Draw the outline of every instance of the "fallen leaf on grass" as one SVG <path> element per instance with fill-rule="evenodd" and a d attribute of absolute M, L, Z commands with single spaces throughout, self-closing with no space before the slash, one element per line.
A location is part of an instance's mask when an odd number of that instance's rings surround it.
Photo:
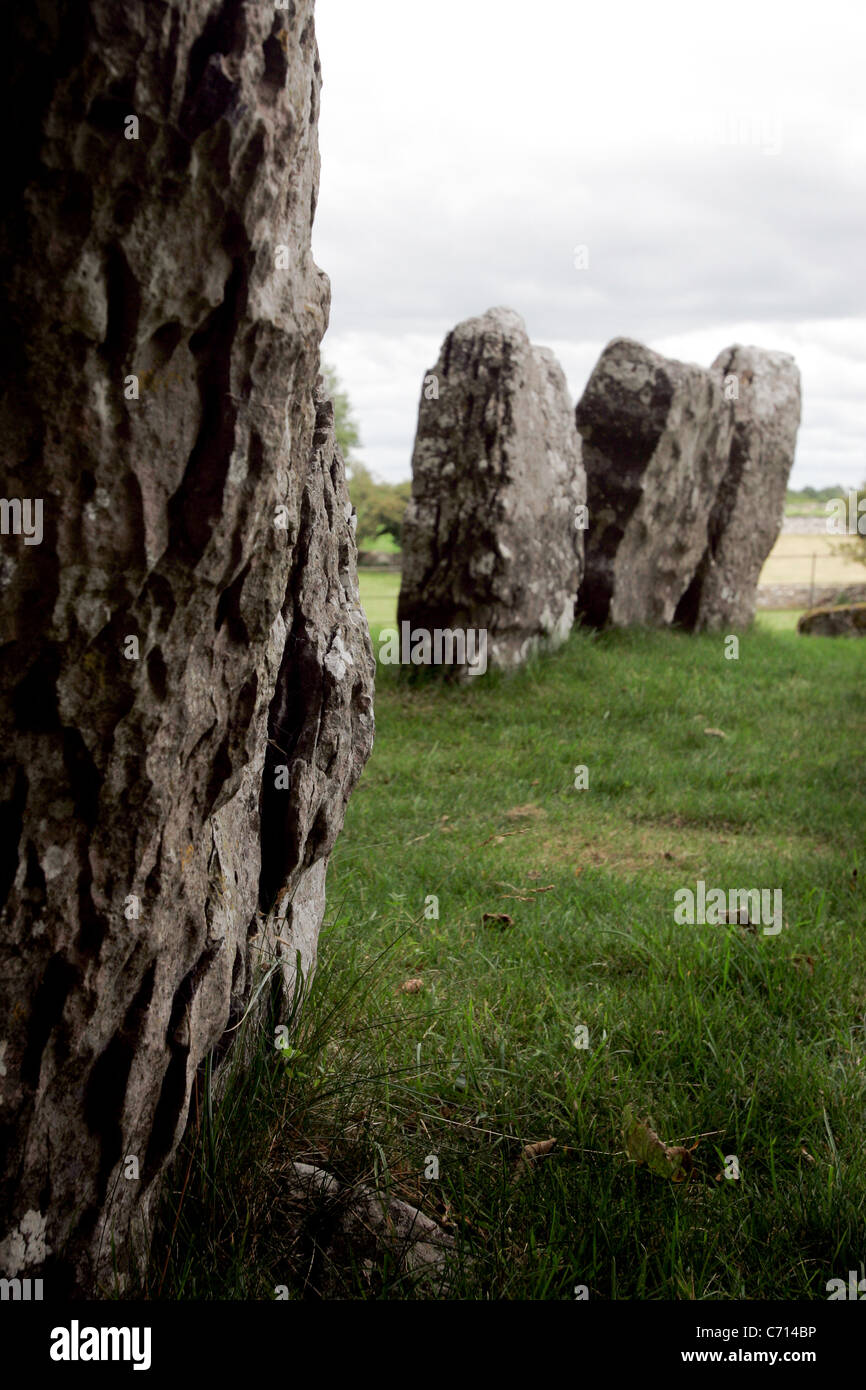
<path fill-rule="evenodd" d="M 423 987 L 423 980 L 420 978 L 412 978 L 403 982 L 400 988 L 402 992 L 409 994 L 417 994 Z"/>
<path fill-rule="evenodd" d="M 690 1150 L 681 1146 L 669 1146 L 663 1143 L 653 1129 L 646 1123 L 635 1118 L 630 1106 L 626 1106 L 623 1113 L 623 1132 L 629 1157 L 639 1164 L 644 1163 L 657 1175 L 679 1182 L 686 1180 L 693 1168 L 693 1160 Z"/>
<path fill-rule="evenodd" d="M 524 1172 L 530 1169 L 537 1160 L 548 1155 L 554 1148 L 557 1142 L 553 1137 L 546 1140 L 524 1145 L 515 1167 L 513 1181 L 517 1181 Z"/>
<path fill-rule="evenodd" d="M 526 1161 L 531 1161 L 549 1154 L 555 1146 L 556 1142 L 555 1138 L 551 1138 L 546 1140 L 525 1145 L 522 1152 L 522 1156 Z"/>
<path fill-rule="evenodd" d="M 795 954 L 789 959 L 796 969 L 806 968 L 810 974 L 814 974 L 814 969 L 815 963 L 814 959 L 811 955 L 801 954 Z"/>
<path fill-rule="evenodd" d="M 513 925 L 513 917 L 505 913 L 484 913 L 482 916 L 482 925 L 486 925 L 490 924 L 499 926 L 504 928 Z"/>

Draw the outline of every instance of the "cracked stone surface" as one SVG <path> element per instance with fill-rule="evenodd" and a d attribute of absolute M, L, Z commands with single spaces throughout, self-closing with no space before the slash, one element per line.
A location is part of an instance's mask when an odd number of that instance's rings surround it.
<path fill-rule="evenodd" d="M 461 323 L 446 337 L 438 361 L 424 379 L 413 459 L 413 486 L 403 530 L 402 579 L 397 618 L 418 630 L 487 629 L 489 664 L 509 669 L 521 664 L 536 649 L 560 644 L 570 632 L 583 568 L 584 535 L 578 510 L 586 501 L 580 445 L 563 371 L 550 351 L 531 344 L 521 317 L 509 309 L 498 308 Z"/>
<path fill-rule="evenodd" d="M 677 620 L 691 630 L 726 630 L 747 628 L 752 623 L 757 605 L 757 586 L 764 563 L 771 552 L 782 527 L 787 486 L 794 458 L 801 413 L 800 373 L 793 358 L 789 354 L 736 345 L 720 353 L 710 370 L 737 395 L 726 404 L 734 423 L 727 464 L 709 519 L 707 544 L 695 574 L 678 607 Z"/>
<path fill-rule="evenodd" d="M 0 657 L 0 903 L 3 1048 L 0 1109 L 3 1151 L 1 1273 L 45 1275 L 46 1298 L 110 1290 L 113 1239 L 122 1267 L 131 1231 L 145 1235 L 160 1177 L 184 1127 L 197 1067 L 244 1012 L 257 965 L 279 955 L 290 987 L 298 951 L 304 971 L 312 967 L 323 908 L 326 861 L 372 742 L 372 653 L 358 598 L 352 517 L 329 404 L 318 389 L 319 344 L 329 315 L 329 286 L 309 252 L 318 181 L 317 126 L 320 78 L 311 0 L 291 0 L 284 11 L 234 0 L 74 1 L 13 14 L 6 29 L 15 131 L 6 166 L 9 214 L 0 243 L 2 497 L 42 501 L 41 542 L 9 530 L 2 545 Z M 139 1158 L 140 1178 L 124 1178 L 124 1156 Z"/>
<path fill-rule="evenodd" d="M 449 1261 L 457 1255 L 454 1238 L 417 1207 L 399 1198 L 380 1195 L 365 1184 L 343 1185 L 333 1174 L 319 1167 L 296 1161 L 287 1176 L 287 1189 L 302 1216 L 303 1224 L 312 1229 L 315 1273 L 321 1277 L 322 1269 L 331 1263 L 344 1268 L 350 1262 L 369 1274 L 388 1254 L 402 1273 L 411 1277 L 414 1282 L 429 1282 L 440 1296 L 446 1296 L 449 1282 Z"/>
<path fill-rule="evenodd" d="M 586 546 L 586 569 L 577 604 L 582 617 L 592 626 L 669 626 L 706 548 L 709 516 L 727 465 L 733 423 L 717 376 L 701 367 L 668 359 L 633 340 L 618 337 L 604 349 L 575 412 L 582 440 L 590 520 Z"/>

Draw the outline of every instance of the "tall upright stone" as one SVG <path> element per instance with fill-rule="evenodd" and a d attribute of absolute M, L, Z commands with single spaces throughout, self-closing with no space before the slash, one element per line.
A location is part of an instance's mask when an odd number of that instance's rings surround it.
<path fill-rule="evenodd" d="M 317 119 L 321 83 L 311 0 L 292 0 L 285 9 L 230 0 L 72 0 L 15 9 L 6 22 L 6 95 L 12 104 L 4 172 L 8 208 L 0 245 L 2 505 L 0 687 L 0 992 L 0 1121 L 5 1162 L 0 1189 L 0 1272 L 7 1277 L 43 1277 L 46 1299 L 112 1289 L 114 1267 L 124 1272 L 132 1230 L 146 1232 L 160 1177 L 184 1127 L 196 1070 L 246 1010 L 257 963 L 282 962 L 290 984 L 298 955 L 309 972 L 324 903 L 326 860 L 372 740 L 372 655 L 357 590 L 351 514 L 330 408 L 317 390 L 319 343 L 328 319 L 329 286 L 311 258 L 310 233 L 318 186 Z"/>
<path fill-rule="evenodd" d="M 424 380 L 413 459 L 413 486 L 403 531 L 403 570 L 397 619 L 415 631 L 486 630 L 488 662 L 505 669 L 520 665 L 532 651 L 561 642 L 572 628 L 576 595 L 582 578 L 585 486 L 580 447 L 564 375 L 551 351 L 532 345 L 521 317 L 509 309 L 498 308 L 459 324 L 445 339 L 438 361 Z"/>
<path fill-rule="evenodd" d="M 727 463 L 732 424 L 717 376 L 697 366 L 668 359 L 633 340 L 618 337 L 604 349 L 575 412 L 582 440 L 589 512 L 585 575 L 578 599 L 579 613 L 592 626 L 664 626 L 671 623 L 705 549 L 708 521 Z"/>
<path fill-rule="evenodd" d="M 754 620 L 758 580 L 765 562 L 776 541 L 782 525 L 788 481 L 793 464 L 801 412 L 800 374 L 794 360 L 789 354 L 738 345 L 721 352 L 710 369 L 719 380 L 734 422 L 728 460 L 709 519 L 706 547 L 695 574 L 677 609 L 677 621 L 691 630 L 743 629 Z"/>

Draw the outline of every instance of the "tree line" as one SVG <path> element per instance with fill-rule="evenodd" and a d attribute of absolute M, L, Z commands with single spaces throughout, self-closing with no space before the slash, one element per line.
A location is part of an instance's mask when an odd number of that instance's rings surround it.
<path fill-rule="evenodd" d="M 357 458 L 356 450 L 361 447 L 361 436 L 348 396 L 334 367 L 324 365 L 323 372 L 328 392 L 334 402 L 336 435 L 345 462 L 350 498 L 358 516 L 357 535 L 359 549 L 373 549 L 388 535 L 399 549 L 401 543 L 403 519 L 411 491 L 411 481 L 393 484 L 381 481 Z"/>

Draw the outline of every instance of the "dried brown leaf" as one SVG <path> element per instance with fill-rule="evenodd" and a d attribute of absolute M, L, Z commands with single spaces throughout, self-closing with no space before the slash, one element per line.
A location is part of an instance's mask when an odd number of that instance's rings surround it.
<path fill-rule="evenodd" d="M 683 1146 L 670 1146 L 663 1143 L 655 1131 L 645 1121 L 639 1121 L 634 1117 L 631 1107 L 627 1105 L 623 1114 L 623 1132 L 629 1156 L 639 1164 L 645 1163 L 652 1172 L 676 1182 L 685 1181 L 694 1167 L 691 1151 Z"/>
<path fill-rule="evenodd" d="M 512 1181 L 516 1182 L 537 1160 L 550 1154 L 556 1144 L 556 1140 L 552 1138 L 528 1144 L 524 1146 L 517 1160 Z"/>
<path fill-rule="evenodd" d="M 814 974 L 815 961 L 811 955 L 803 954 L 794 954 L 791 958 L 791 963 L 798 969 L 806 969 L 810 974 Z"/>
<path fill-rule="evenodd" d="M 482 916 L 482 925 L 495 925 L 503 928 L 512 926 L 514 921 L 513 917 L 505 913 L 484 913 Z"/>

